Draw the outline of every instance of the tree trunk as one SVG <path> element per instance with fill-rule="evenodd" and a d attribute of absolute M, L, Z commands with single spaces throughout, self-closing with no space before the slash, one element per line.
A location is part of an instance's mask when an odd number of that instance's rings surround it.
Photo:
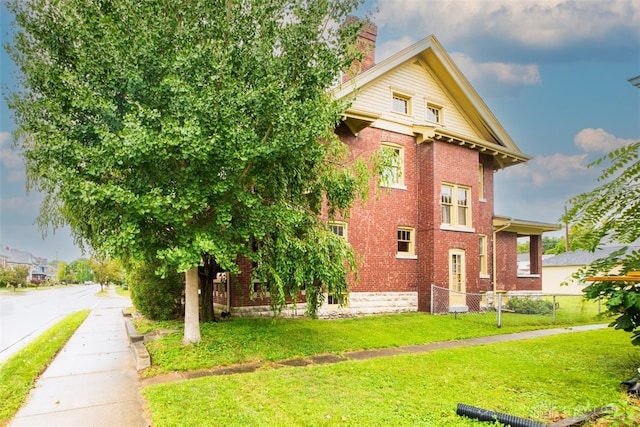
<path fill-rule="evenodd" d="M 213 303 L 213 293 L 214 279 L 218 270 L 218 267 L 211 256 L 206 253 L 202 253 L 203 264 L 204 264 L 200 271 L 199 277 L 201 288 L 200 302 L 201 314 L 201 322 L 207 322 L 216 321 Z"/>
<path fill-rule="evenodd" d="M 192 268 L 185 273 L 185 312 L 183 344 L 195 343 L 201 341 L 199 322 L 199 306 L 198 289 L 199 285 L 198 272 L 198 266 Z"/>

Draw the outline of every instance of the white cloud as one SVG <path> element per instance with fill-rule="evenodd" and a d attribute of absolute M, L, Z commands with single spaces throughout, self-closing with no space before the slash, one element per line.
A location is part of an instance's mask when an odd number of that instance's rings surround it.
<path fill-rule="evenodd" d="M 396 53 L 411 45 L 417 41 L 409 35 L 403 37 L 398 39 L 394 39 L 377 45 L 376 48 L 376 62 L 378 63 Z"/>
<path fill-rule="evenodd" d="M 3 208 L 3 210 L 14 210 L 22 208 L 25 204 L 25 198 L 21 197 L 11 197 L 9 198 L 5 198 L 1 199 L 1 203 Z"/>
<path fill-rule="evenodd" d="M 623 45 L 636 53 L 640 34 L 640 8 L 637 0 L 582 1 L 567 0 L 378 0 L 378 11 L 373 20 L 381 27 L 387 27 L 391 33 L 418 32 L 420 38 L 433 33 L 451 50 L 462 49 L 476 58 L 474 51 L 481 52 L 486 57 L 498 57 L 506 50 L 516 54 L 524 50 L 535 52 L 571 49 L 573 54 L 592 55 L 597 48 L 601 51 L 610 50 L 617 45 Z M 606 44 L 600 42 L 605 37 L 610 42 Z"/>
<path fill-rule="evenodd" d="M 3 145 L 8 144 L 11 139 L 11 133 L 9 132 L 4 131 L 0 131 L 0 147 L 5 146 Z"/>
<path fill-rule="evenodd" d="M 463 53 L 459 53 L 455 52 L 450 55 L 454 61 L 463 72 L 468 79 L 475 82 L 479 82 L 487 80 L 494 80 L 501 84 L 514 85 L 532 85 L 541 82 L 539 67 L 534 64 L 524 64 L 492 62 L 478 63 L 468 56 Z"/>
<path fill-rule="evenodd" d="M 16 168 L 21 167 L 24 163 L 23 159 L 20 153 L 9 148 L 0 149 L 0 161 L 4 167 L 12 169 Z"/>
<path fill-rule="evenodd" d="M 516 180 L 526 185 L 532 185 L 536 187 L 541 187 L 552 184 L 555 185 L 562 185 L 563 181 L 568 181 L 589 173 L 587 155 L 588 154 L 567 155 L 556 153 L 549 156 L 538 156 L 523 165 L 514 166 L 505 170 L 505 178 L 511 180 Z"/>
<path fill-rule="evenodd" d="M 587 128 L 580 131 L 574 138 L 575 145 L 588 153 L 594 152 L 601 153 L 607 153 L 635 142 L 633 139 L 625 139 L 617 137 L 607 132 L 601 128 Z"/>

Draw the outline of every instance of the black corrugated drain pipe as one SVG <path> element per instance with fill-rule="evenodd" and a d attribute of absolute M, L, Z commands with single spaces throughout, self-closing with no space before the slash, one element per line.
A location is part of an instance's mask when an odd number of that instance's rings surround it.
<path fill-rule="evenodd" d="M 479 408 L 464 404 L 458 403 L 456 411 L 457 415 L 464 416 L 482 421 L 486 421 L 493 422 L 497 421 L 507 426 L 516 427 L 546 427 L 545 425 L 537 422 L 513 416 Z"/>

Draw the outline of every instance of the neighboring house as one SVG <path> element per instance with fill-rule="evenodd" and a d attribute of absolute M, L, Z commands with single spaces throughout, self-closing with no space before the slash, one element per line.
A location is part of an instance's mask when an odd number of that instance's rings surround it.
<path fill-rule="evenodd" d="M 578 250 L 557 255 L 543 260 L 542 268 L 543 274 L 543 292 L 546 294 L 568 294 L 575 295 L 582 294 L 583 290 L 589 283 L 580 282 L 572 277 L 578 270 L 601 258 L 605 258 L 612 253 L 625 247 L 621 245 L 618 246 L 612 245 L 610 246 L 605 246 L 593 252 Z M 629 245 L 626 253 L 640 250 L 640 245 Z M 566 282 L 566 285 L 560 285 Z"/>
<path fill-rule="evenodd" d="M 48 278 L 48 266 L 46 258 L 36 257 L 28 252 L 6 246 L 0 245 L 0 258 L 4 258 L 6 261 L 6 266 L 9 267 L 22 265 L 27 266 L 29 270 L 29 274 L 25 279 L 26 282 L 40 283 Z"/>
<path fill-rule="evenodd" d="M 531 158 L 522 153 L 460 71 L 434 36 L 427 37 L 376 65 L 374 61 L 376 28 L 370 25 L 362 34 L 361 42 L 372 47 L 362 64 L 361 72 L 334 90 L 334 96 L 341 99 L 354 99 L 335 132 L 349 148 L 353 157 L 366 158 L 379 150 L 387 150 L 396 163 L 383 173 L 380 190 L 371 182 L 370 199 L 354 207 L 348 220 L 330 223 L 334 232 L 345 237 L 362 257 L 358 281 L 351 284 L 346 306 L 338 307 L 344 296 L 328 295 L 318 314 L 324 316 L 413 311 L 430 312 L 432 284 L 445 289 L 444 304 L 458 312 L 472 309 L 464 293 L 507 291 L 541 292 L 542 232 L 560 229 L 558 225 L 494 216 L 494 172 L 526 162 Z M 235 284 L 215 294 L 218 307 L 237 315 L 270 314 L 267 300 L 249 298 L 255 292 L 247 273 L 235 278 Z M 530 273 L 523 275 L 517 272 L 517 239 L 525 235 L 530 241 Z M 298 313 L 305 313 L 302 305 Z M 240 267 L 250 268 L 249 263 Z"/>

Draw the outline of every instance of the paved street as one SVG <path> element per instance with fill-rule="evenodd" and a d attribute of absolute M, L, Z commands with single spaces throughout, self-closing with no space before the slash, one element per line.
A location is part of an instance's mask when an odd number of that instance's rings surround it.
<path fill-rule="evenodd" d="M 83 309 L 94 309 L 102 298 L 95 295 L 100 291 L 100 285 L 88 285 L 63 288 L 0 293 L 0 362 L 4 361 L 68 314 Z"/>

